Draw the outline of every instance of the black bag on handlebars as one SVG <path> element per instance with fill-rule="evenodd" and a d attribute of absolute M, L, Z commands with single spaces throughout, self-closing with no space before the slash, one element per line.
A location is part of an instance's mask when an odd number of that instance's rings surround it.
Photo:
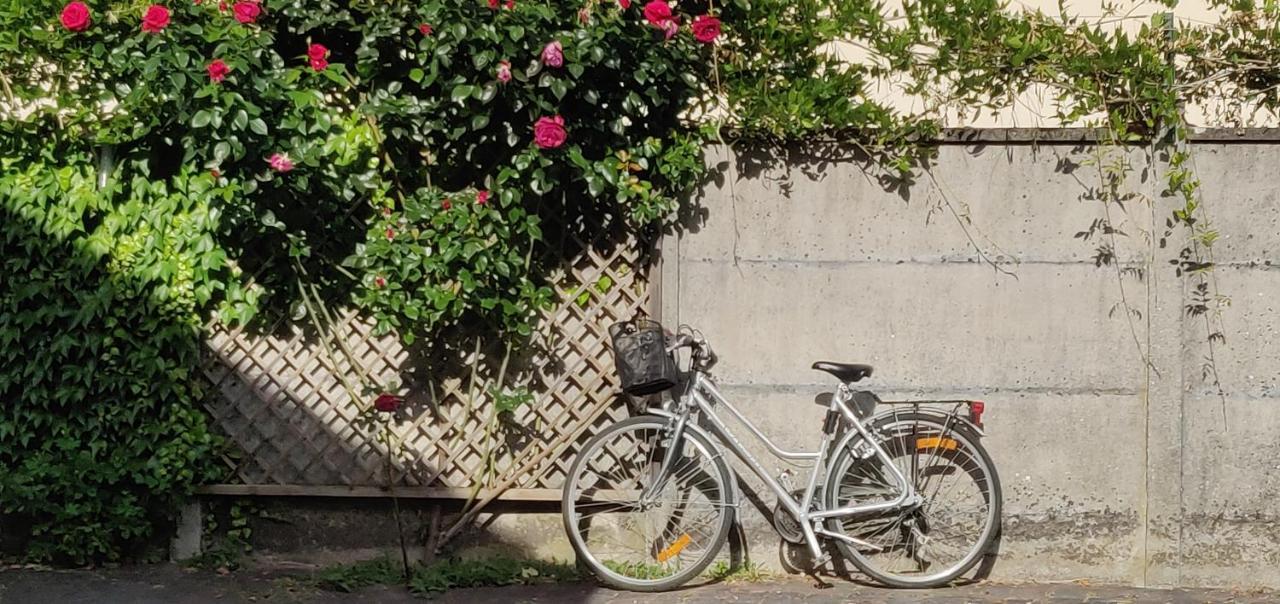
<path fill-rule="evenodd" d="M 613 324 L 609 329 L 614 351 L 616 368 L 623 390 L 632 395 L 641 396 L 657 393 L 672 388 L 676 383 L 676 367 L 673 355 L 667 351 L 666 340 L 662 326 L 657 322 L 641 319 Z"/>

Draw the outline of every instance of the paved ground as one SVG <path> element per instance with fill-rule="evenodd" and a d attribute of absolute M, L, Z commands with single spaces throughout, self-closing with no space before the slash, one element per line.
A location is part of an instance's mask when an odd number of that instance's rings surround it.
<path fill-rule="evenodd" d="M 681 602 L 690 604 L 735 602 L 804 603 L 833 603 L 854 602 L 872 604 L 921 603 L 938 604 L 1041 602 L 1052 603 L 1190 603 L 1213 602 L 1256 603 L 1280 601 L 1280 594 L 1224 590 L 1154 590 L 1074 584 L 1032 585 L 1002 585 L 986 583 L 922 592 L 887 590 L 838 581 L 825 590 L 804 579 L 782 579 L 767 582 L 702 585 L 673 593 L 647 595 L 610 591 L 587 584 L 561 584 L 456 590 L 439 596 L 434 601 L 448 603 L 608 603 L 612 604 Z M 0 604 L 176 604 L 218 602 L 355 602 L 375 604 L 422 602 L 401 588 L 369 588 L 353 594 L 326 593 L 308 585 L 304 576 L 262 571 L 243 571 L 224 576 L 212 572 L 184 570 L 171 565 L 92 571 L 60 571 L 21 569 L 0 570 Z"/>

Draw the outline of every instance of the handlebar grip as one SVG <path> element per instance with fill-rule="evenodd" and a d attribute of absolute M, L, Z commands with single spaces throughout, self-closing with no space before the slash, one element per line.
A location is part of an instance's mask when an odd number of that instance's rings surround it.
<path fill-rule="evenodd" d="M 708 345 L 704 345 L 706 358 L 705 366 L 709 368 L 714 365 L 718 363 L 718 357 L 712 348 Z"/>
<path fill-rule="evenodd" d="M 672 351 L 679 348 L 691 346 L 695 343 L 694 339 L 690 336 L 686 334 L 678 334 L 669 338 L 668 351 Z"/>

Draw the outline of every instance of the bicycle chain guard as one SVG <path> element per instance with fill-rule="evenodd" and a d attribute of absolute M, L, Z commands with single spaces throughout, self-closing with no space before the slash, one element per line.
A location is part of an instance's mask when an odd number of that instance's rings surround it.
<path fill-rule="evenodd" d="M 773 522 L 775 529 L 782 538 L 784 540 L 790 543 L 800 545 L 805 543 L 802 527 L 796 518 L 782 506 L 781 501 L 775 505 L 773 512 Z M 798 501 L 803 495 L 803 491 L 797 490 L 792 492 L 792 497 Z"/>

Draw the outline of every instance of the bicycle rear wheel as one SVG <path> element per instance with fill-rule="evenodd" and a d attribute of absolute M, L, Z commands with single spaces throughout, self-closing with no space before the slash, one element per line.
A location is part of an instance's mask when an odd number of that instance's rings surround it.
<path fill-rule="evenodd" d="M 828 528 L 870 544 L 870 548 L 836 540 L 843 555 L 869 577 L 890 587 L 925 588 L 946 585 L 972 568 L 993 543 L 1000 524 L 1001 488 L 992 461 L 970 430 L 929 415 L 911 412 L 882 416 L 872 421 L 871 431 L 905 477 L 912 483 L 923 501 L 916 507 L 831 519 Z M 878 456 L 865 457 L 868 450 L 857 445 L 863 439 L 856 437 L 836 455 L 825 496 L 828 509 L 894 499 L 900 493 L 895 478 Z"/>
<path fill-rule="evenodd" d="M 565 528 L 581 563 L 603 582 L 615 588 L 636 591 L 662 591 L 674 588 L 697 576 L 714 559 L 728 537 L 733 518 L 733 481 L 731 471 L 717 448 L 698 434 L 686 430 L 679 442 L 671 442 L 670 419 L 650 416 L 627 419 L 610 427 L 587 443 L 573 462 L 565 482 L 562 508 Z M 647 499 L 641 494 L 653 484 L 665 459 L 672 458 L 667 478 Z"/>

